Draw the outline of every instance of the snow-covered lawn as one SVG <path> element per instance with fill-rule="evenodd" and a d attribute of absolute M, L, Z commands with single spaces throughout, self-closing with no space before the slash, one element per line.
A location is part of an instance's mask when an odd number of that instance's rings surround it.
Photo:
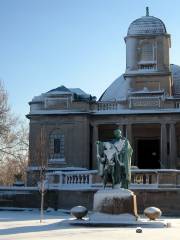
<path fill-rule="evenodd" d="M 2 240 L 9 239 L 7 240 L 14 239 L 49 239 L 52 235 L 56 236 L 56 232 L 60 230 L 61 229 L 68 229 L 68 225 L 65 221 L 70 218 L 70 214 L 66 214 L 61 211 L 45 212 L 44 217 L 44 219 L 42 223 L 40 223 L 40 212 L 39 210 L 35 210 L 31 211 L 25 210 L 27 211 L 0 211 L 0 239 L 4 239 Z M 58 239 L 56 238 L 51 238 L 54 239 Z"/>
<path fill-rule="evenodd" d="M 61 211 L 53 211 L 45 213 L 45 218 L 42 224 L 39 220 L 40 212 L 37 210 L 30 211 L 26 210 L 27 211 L 0 211 L 0 239 L 3 240 L 22 240 L 20 239 L 26 240 L 30 239 L 37 240 L 45 239 L 62 240 L 66 239 L 81 240 L 81 239 L 86 240 L 113 240 L 117 239 L 130 240 L 135 240 L 139 239 L 152 240 L 180 240 L 180 218 L 169 218 L 168 221 L 172 223 L 172 228 L 144 228 L 142 233 L 136 233 L 135 228 L 125 228 L 119 227 L 113 228 L 97 227 L 99 228 L 91 227 L 83 227 L 69 225 L 67 221 L 72 217 L 68 214 Z"/>

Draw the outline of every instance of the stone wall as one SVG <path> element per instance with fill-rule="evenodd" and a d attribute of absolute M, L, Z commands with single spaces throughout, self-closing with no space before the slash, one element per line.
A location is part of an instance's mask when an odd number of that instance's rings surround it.
<path fill-rule="evenodd" d="M 142 189 L 141 191 L 140 189 L 134 191 L 137 197 L 137 202 L 138 212 L 141 213 L 142 213 L 145 208 L 150 206 L 154 206 L 160 208 L 162 211 L 163 215 L 178 216 L 180 216 L 180 206 L 179 202 L 180 196 L 180 189 L 150 189 L 146 190 Z"/>
<path fill-rule="evenodd" d="M 10 190 L 12 191 L 6 190 L 0 190 L 0 207 L 8 207 L 27 208 L 40 208 L 40 194 L 38 190 L 28 191 L 30 190 Z"/>
<path fill-rule="evenodd" d="M 89 121 L 88 116 L 80 115 L 72 115 L 68 116 L 56 116 L 50 117 L 46 116 L 42 117 L 35 117 L 31 120 L 30 127 L 29 158 L 29 167 L 40 167 L 42 161 L 49 167 L 63 168 L 64 167 L 78 167 L 89 168 L 90 162 L 89 158 L 90 154 L 89 143 Z M 49 141 L 51 133 L 56 130 L 60 131 L 64 138 L 64 154 L 63 161 L 51 162 L 50 151 L 50 141 Z M 31 186 L 33 185 L 33 179 L 31 183 L 30 177 L 28 180 L 28 185 Z M 41 129 L 43 129 L 43 140 L 41 140 Z"/>
<path fill-rule="evenodd" d="M 141 214 L 145 208 L 151 206 L 155 206 L 161 209 L 163 213 L 163 215 L 180 216 L 180 206 L 179 202 L 180 196 L 180 189 L 137 189 L 133 190 L 137 197 L 138 214 Z M 86 207 L 91 211 L 93 207 L 93 198 L 94 194 L 98 189 L 90 189 L 88 190 L 52 190 L 47 192 L 45 196 L 45 205 L 44 203 L 45 209 L 51 207 L 55 209 L 70 209 L 75 206 L 82 205 Z M 10 191 L 0 190 L 0 207 L 9 207 L 32 208 L 40 208 L 40 194 L 38 190 L 30 191 L 29 190 L 23 191 L 18 190 Z"/>

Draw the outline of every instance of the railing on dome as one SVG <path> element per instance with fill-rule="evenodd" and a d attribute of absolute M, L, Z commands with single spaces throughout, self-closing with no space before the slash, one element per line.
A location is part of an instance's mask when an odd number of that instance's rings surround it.
<path fill-rule="evenodd" d="M 180 170 L 168 169 L 141 169 L 131 169 L 131 176 L 132 174 L 131 180 L 130 189 L 152 188 L 180 188 Z M 102 188 L 102 180 L 98 175 L 96 170 L 90 170 L 86 171 L 56 172 L 47 174 L 48 184 L 49 189 L 59 189 L 82 188 L 86 189 L 91 188 Z"/>

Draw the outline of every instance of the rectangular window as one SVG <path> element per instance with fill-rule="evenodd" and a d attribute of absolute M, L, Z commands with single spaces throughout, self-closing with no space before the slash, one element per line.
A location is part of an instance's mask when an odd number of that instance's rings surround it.
<path fill-rule="evenodd" d="M 60 147 L 61 143 L 60 139 L 54 139 L 54 154 L 59 154 L 60 152 Z"/>
<path fill-rule="evenodd" d="M 50 135 L 49 150 L 49 162 L 52 163 L 65 162 L 64 149 L 64 135 L 59 133 L 57 133 L 55 132 Z"/>
<path fill-rule="evenodd" d="M 141 54 L 141 62 L 142 60 L 145 61 L 151 61 L 155 60 L 153 58 L 153 44 L 151 43 L 145 43 L 142 45 Z"/>

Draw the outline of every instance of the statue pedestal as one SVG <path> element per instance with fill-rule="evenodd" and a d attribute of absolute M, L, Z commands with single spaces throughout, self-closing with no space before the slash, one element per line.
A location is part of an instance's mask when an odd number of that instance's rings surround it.
<path fill-rule="evenodd" d="M 93 213 L 90 217 L 90 220 L 97 221 L 123 221 L 121 220 L 130 221 L 134 221 L 138 219 L 137 210 L 136 197 L 132 191 L 125 189 L 120 188 L 118 189 L 111 189 L 99 190 L 94 196 L 93 209 Z"/>
<path fill-rule="evenodd" d="M 150 221 L 146 219 L 139 219 L 137 213 L 136 196 L 132 191 L 125 189 L 119 188 L 117 189 L 111 189 L 99 190 L 94 196 L 93 209 L 93 213 L 90 214 L 88 219 L 80 220 L 79 219 L 71 220 L 70 224 L 80 226 L 82 225 L 87 226 L 91 226 L 98 227 L 96 226 L 109 227 L 118 227 L 116 226 L 122 227 L 126 226 L 131 227 L 144 227 L 163 228 L 168 226 L 166 221 L 162 220 L 156 221 Z"/>

